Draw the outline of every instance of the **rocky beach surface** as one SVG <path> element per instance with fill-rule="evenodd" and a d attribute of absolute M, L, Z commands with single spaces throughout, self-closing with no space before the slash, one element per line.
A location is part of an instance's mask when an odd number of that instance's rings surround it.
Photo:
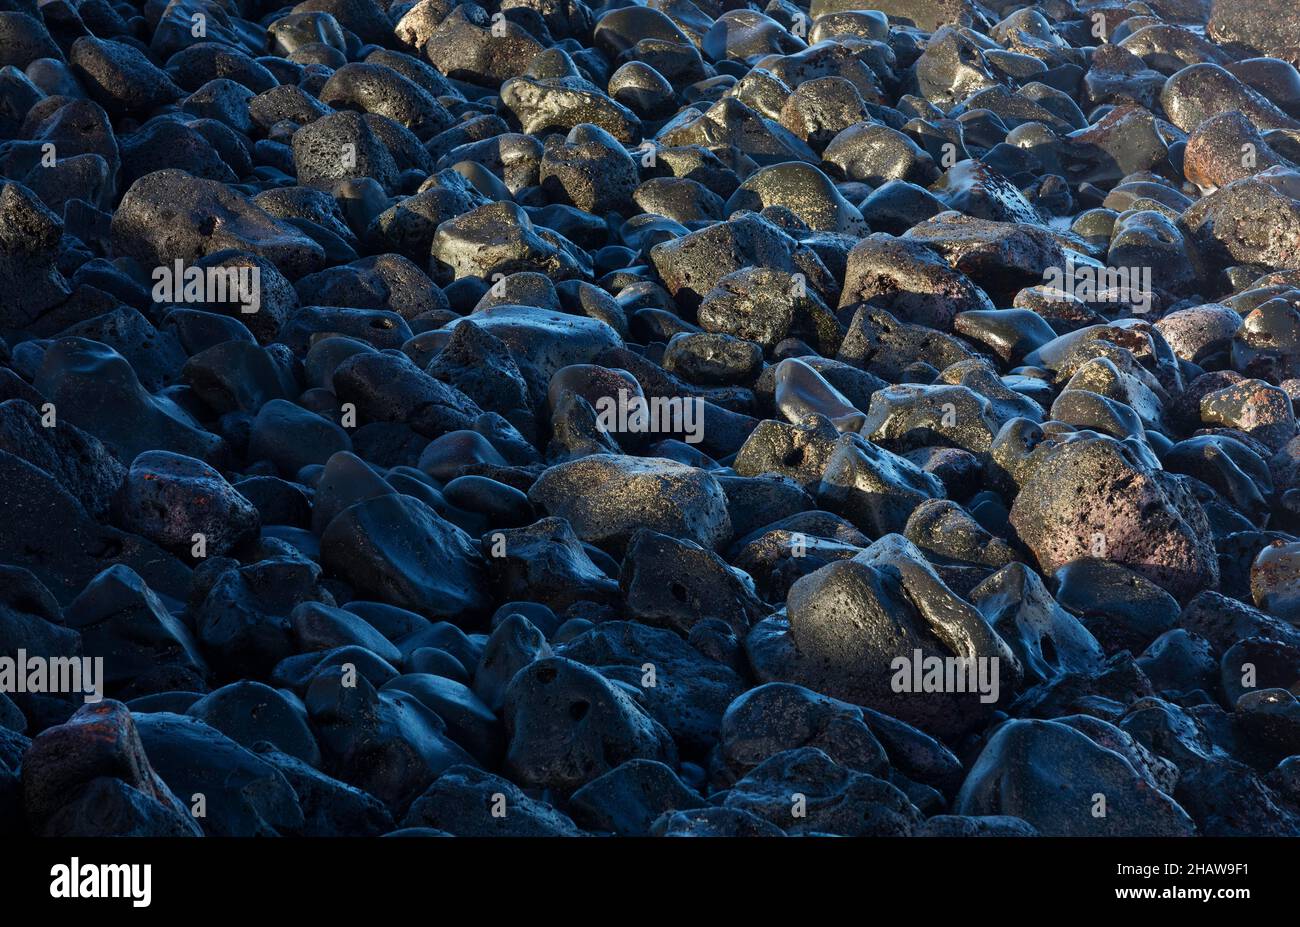
<path fill-rule="evenodd" d="M 0 0 L 0 834 L 12 836 L 1300 836 L 1300 11 L 1292 0 L 810 0 L 611 0 L 392 0 Z"/>

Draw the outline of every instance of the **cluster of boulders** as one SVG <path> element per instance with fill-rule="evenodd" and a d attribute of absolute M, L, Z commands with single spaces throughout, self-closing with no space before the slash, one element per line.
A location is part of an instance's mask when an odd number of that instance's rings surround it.
<path fill-rule="evenodd" d="M 65 835 L 1300 835 L 1300 29 L 1293 0 L 645 0 L 303 0 L 0 0 L 0 834 Z"/>

